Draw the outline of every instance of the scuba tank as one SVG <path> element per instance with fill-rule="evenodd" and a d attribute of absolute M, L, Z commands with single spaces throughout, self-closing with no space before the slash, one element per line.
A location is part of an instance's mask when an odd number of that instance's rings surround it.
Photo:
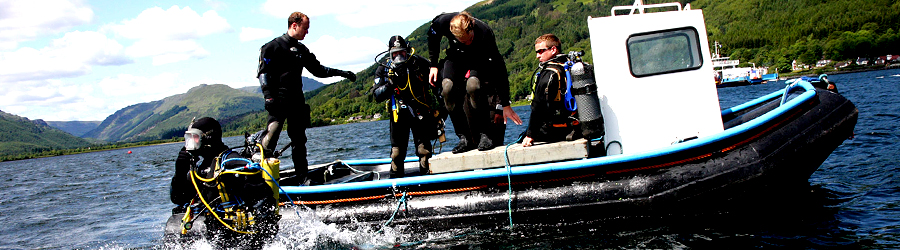
<path fill-rule="evenodd" d="M 600 104 L 592 66 L 582 61 L 580 56 L 583 56 L 584 52 L 578 51 L 571 51 L 568 55 L 569 60 L 566 65 L 567 82 L 566 101 L 567 108 L 574 111 L 577 107 L 583 137 L 588 139 L 599 138 L 605 134 L 603 117 L 602 117 Z"/>

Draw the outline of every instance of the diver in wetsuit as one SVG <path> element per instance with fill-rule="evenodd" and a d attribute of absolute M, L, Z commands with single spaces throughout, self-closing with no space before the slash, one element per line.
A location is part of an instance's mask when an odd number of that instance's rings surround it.
<path fill-rule="evenodd" d="M 184 212 L 185 209 L 196 196 L 197 193 L 188 174 L 191 168 L 194 167 L 199 170 L 201 175 L 205 175 L 213 170 L 217 155 L 229 148 L 221 141 L 222 131 L 221 126 L 215 119 L 208 117 L 203 117 L 192 122 L 185 134 L 185 147 L 182 147 L 175 161 L 175 173 L 171 180 L 170 198 L 173 203 L 179 205 L 172 212 Z"/>
<path fill-rule="evenodd" d="M 301 75 L 304 68 L 317 77 L 341 76 L 355 82 L 356 78 L 354 72 L 339 70 L 322 66 L 313 53 L 303 44 L 298 41 L 305 39 L 310 23 L 309 17 L 299 12 L 293 12 L 288 19 L 288 29 L 285 34 L 272 40 L 261 47 L 257 77 L 259 81 L 265 100 L 265 108 L 269 114 L 266 134 L 261 142 L 268 155 L 276 150 L 278 138 L 283 126 L 286 121 L 292 122 L 291 127 L 287 133 L 291 140 L 292 153 L 291 157 L 300 183 L 303 183 L 308 166 L 305 129 L 310 127 L 310 107 L 306 104 L 302 88 L 302 80 Z"/>
<path fill-rule="evenodd" d="M 178 206 L 172 210 L 173 215 L 167 223 L 166 230 L 167 240 L 190 241 L 190 236 L 202 234 L 217 245 L 226 246 L 241 245 L 259 249 L 265 241 L 274 237 L 278 230 L 277 223 L 281 217 L 277 212 L 277 201 L 272 194 L 272 190 L 260 173 L 251 175 L 219 174 L 225 169 L 239 168 L 247 164 L 242 161 L 233 161 L 225 164 L 226 160 L 241 158 L 239 154 L 231 151 L 222 141 L 222 126 L 213 118 L 203 117 L 192 122 L 185 133 L 185 145 L 180 151 L 175 163 L 175 173 L 171 180 L 170 199 Z M 250 227 L 255 233 L 240 233 L 231 228 L 236 223 L 231 221 L 229 226 L 224 225 L 210 213 L 206 206 L 211 203 L 219 217 L 225 217 L 221 209 L 232 210 L 228 213 L 251 217 L 248 221 L 253 221 Z M 183 218 L 199 218 L 198 214 L 205 216 L 204 224 L 206 230 L 201 232 L 192 231 L 194 219 L 185 222 Z M 192 215 L 186 217 L 186 213 Z"/>
<path fill-rule="evenodd" d="M 538 72 L 534 77 L 532 85 L 533 97 L 531 106 L 532 110 L 529 121 L 522 144 L 524 148 L 532 146 L 535 141 L 547 142 L 570 141 L 581 138 L 582 134 L 577 112 L 568 110 L 566 106 L 565 99 L 567 81 L 565 71 L 565 66 L 568 59 L 566 54 L 561 53 L 562 49 L 560 40 L 554 34 L 545 34 L 536 39 L 535 44 L 536 58 L 540 61 Z"/>
<path fill-rule="evenodd" d="M 381 102 L 387 100 L 390 114 L 391 160 L 391 178 L 400 178 L 404 176 L 404 163 L 410 131 L 413 135 L 415 152 L 419 159 L 419 165 L 420 173 L 425 174 L 429 173 L 429 165 L 428 160 L 432 154 L 432 146 L 430 141 L 438 136 L 443 124 L 441 117 L 445 115 L 441 108 L 443 104 L 436 95 L 439 91 L 436 87 L 428 83 L 429 61 L 421 56 L 413 55 L 408 43 L 400 35 L 390 37 L 388 44 L 390 56 L 387 64 L 381 65 L 376 69 L 374 89 L 375 100 Z"/>
<path fill-rule="evenodd" d="M 523 122 L 510 106 L 509 93 L 509 81 L 505 63 L 499 51 L 493 32 L 486 23 L 473 17 L 467 12 L 440 14 L 434 18 L 427 34 L 429 56 L 432 63 L 429 74 L 429 83 L 442 85 L 442 94 L 456 133 L 459 138 L 459 143 L 451 152 L 460 153 L 476 148 L 480 150 L 488 150 L 503 143 L 503 131 L 507 119 L 511 119 L 520 126 Z M 446 57 L 444 61 L 439 61 L 441 39 L 448 38 L 449 46 L 446 50 Z"/>

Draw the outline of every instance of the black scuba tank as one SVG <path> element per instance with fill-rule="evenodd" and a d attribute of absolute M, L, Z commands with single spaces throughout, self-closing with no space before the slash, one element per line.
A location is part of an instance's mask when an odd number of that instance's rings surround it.
<path fill-rule="evenodd" d="M 572 93 L 577 104 L 578 116 L 582 131 L 583 137 L 588 139 L 599 138 L 605 134 L 604 125 L 604 121 L 601 112 L 601 108 L 598 96 L 597 86 L 595 80 L 592 66 L 582 61 L 580 57 L 584 52 L 569 52 L 569 62 L 571 65 L 568 71 L 570 72 Z"/>

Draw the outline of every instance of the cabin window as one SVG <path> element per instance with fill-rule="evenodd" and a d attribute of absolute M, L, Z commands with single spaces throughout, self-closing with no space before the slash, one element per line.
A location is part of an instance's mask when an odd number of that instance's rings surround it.
<path fill-rule="evenodd" d="M 648 33 L 637 34 L 630 36 L 627 40 L 627 45 L 631 72 L 633 76 L 640 77 L 698 69 L 702 66 L 702 61 L 699 38 L 697 30 L 692 27 L 688 27 L 670 30 L 656 31 Z"/>

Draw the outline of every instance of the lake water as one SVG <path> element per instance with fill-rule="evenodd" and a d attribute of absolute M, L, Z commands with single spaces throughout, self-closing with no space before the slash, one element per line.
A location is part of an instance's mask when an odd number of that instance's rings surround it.
<path fill-rule="evenodd" d="M 738 198 L 715 207 L 680 213 L 547 225 L 518 225 L 511 231 L 503 224 L 492 230 L 463 228 L 425 233 L 414 228 L 398 227 L 379 231 L 324 224 L 307 211 L 290 208 L 282 210 L 281 230 L 275 241 L 267 245 L 267 249 L 333 249 L 442 248 L 468 249 L 651 248 L 667 249 L 706 248 L 720 249 L 773 247 L 786 249 L 857 248 L 871 249 L 900 248 L 900 118 L 900 70 L 884 70 L 831 76 L 843 94 L 856 104 L 860 112 L 854 137 L 836 149 L 811 177 L 807 186 L 777 194 Z M 168 189 L 173 170 L 173 161 L 182 144 L 167 144 L 83 154 L 0 163 L 0 249 L 92 249 L 177 248 L 161 243 L 163 228 L 173 206 L 169 201 Z M 386 121 L 380 121 L 309 129 L 310 164 L 322 163 L 337 159 L 386 158 L 389 153 L 388 125 Z M 759 85 L 718 89 L 722 107 L 730 107 L 783 88 L 784 81 Z M 525 126 L 508 125 L 507 143 L 519 134 Z M 455 144 L 455 135 L 451 131 L 442 151 L 449 151 Z M 201 242 L 188 247 L 194 249 L 210 249 L 211 245 Z M 227 145 L 239 145 L 241 137 L 226 138 Z M 528 107 L 516 107 L 522 118 L 528 117 Z"/>

